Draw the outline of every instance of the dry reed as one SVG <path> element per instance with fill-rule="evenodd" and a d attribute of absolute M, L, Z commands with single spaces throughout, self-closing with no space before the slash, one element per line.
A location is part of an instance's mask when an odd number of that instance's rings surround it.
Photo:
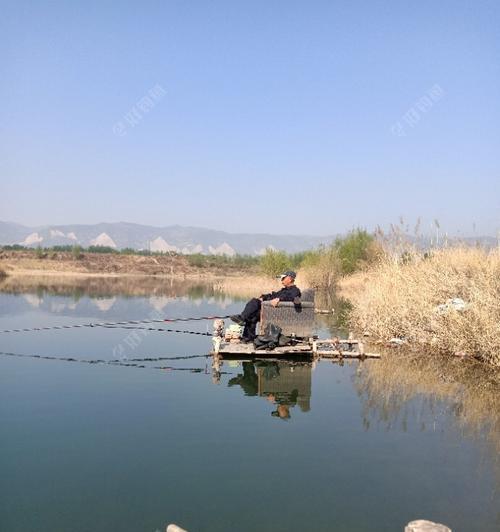
<path fill-rule="evenodd" d="M 404 338 L 411 344 L 426 346 L 436 352 L 471 355 L 495 365 L 500 365 L 500 252 L 498 248 L 490 251 L 478 248 L 460 248 L 434 250 L 429 257 L 416 253 L 404 255 L 404 260 L 386 254 L 379 264 L 366 273 L 366 281 L 363 288 L 352 295 L 353 310 L 351 316 L 351 325 L 357 329 L 383 339 L 394 337 Z M 467 304 L 464 310 L 447 309 L 439 311 L 438 306 L 454 298 L 460 298 Z"/>

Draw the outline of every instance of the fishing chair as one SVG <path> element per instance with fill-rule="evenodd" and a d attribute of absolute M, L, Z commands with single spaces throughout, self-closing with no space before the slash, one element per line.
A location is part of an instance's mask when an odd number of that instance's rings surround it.
<path fill-rule="evenodd" d="M 261 306 L 260 325 L 260 331 L 264 330 L 265 326 L 269 323 L 279 326 L 282 330 L 282 334 L 286 336 L 295 336 L 299 338 L 309 338 L 313 336 L 314 322 L 315 313 L 314 310 L 314 300 L 315 294 L 313 289 L 303 290 L 300 305 L 296 305 L 292 302 L 279 302 L 278 306 L 274 307 L 270 301 L 263 301 Z"/>

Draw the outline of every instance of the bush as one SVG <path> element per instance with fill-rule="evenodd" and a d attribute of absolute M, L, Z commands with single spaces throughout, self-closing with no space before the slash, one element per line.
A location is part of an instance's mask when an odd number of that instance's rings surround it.
<path fill-rule="evenodd" d="M 25 246 L 17 244 L 12 244 L 14 245 L 6 245 L 2 246 L 2 249 L 6 251 L 20 251 L 30 249 Z"/>
<path fill-rule="evenodd" d="M 100 246 L 96 245 L 98 246 L 89 246 L 86 250 L 90 253 L 118 253 L 118 251 L 112 247 L 108 246 Z"/>
<path fill-rule="evenodd" d="M 374 236 L 365 230 L 359 228 L 350 232 L 346 237 L 337 239 L 334 245 L 337 251 L 341 267 L 341 272 L 343 275 L 352 273 L 362 268 L 375 261 L 381 254 L 381 248 L 377 243 Z"/>
<path fill-rule="evenodd" d="M 236 255 L 232 256 L 222 255 L 206 255 L 199 253 L 191 254 L 185 256 L 189 264 L 194 267 L 203 268 L 210 268 L 243 269 L 254 267 L 259 263 L 259 258 L 248 255 Z"/>
<path fill-rule="evenodd" d="M 198 253 L 190 255 L 187 256 L 187 258 L 188 264 L 194 267 L 201 267 L 206 266 L 206 262 L 205 258 L 202 254 Z"/>
<path fill-rule="evenodd" d="M 373 235 L 362 229 L 352 230 L 345 238 L 337 238 L 331 246 L 321 247 L 317 250 L 305 253 L 302 260 L 301 267 L 310 284 L 316 288 L 330 290 L 335 287 L 337 281 L 341 276 L 350 274 L 379 260 L 382 255 L 382 248 Z"/>
<path fill-rule="evenodd" d="M 77 260 L 81 260 L 83 257 L 82 250 L 81 246 L 77 245 L 76 245 L 72 247 L 71 251 L 74 259 Z"/>
<path fill-rule="evenodd" d="M 36 256 L 38 259 L 42 259 L 46 258 L 47 254 L 42 247 L 38 246 L 36 249 Z"/>
<path fill-rule="evenodd" d="M 275 250 L 268 248 L 265 253 L 260 260 L 260 267 L 263 273 L 268 276 L 275 277 L 279 275 L 290 268 L 290 257 L 284 252 Z"/>
<path fill-rule="evenodd" d="M 133 255 L 137 254 L 137 250 L 136 250 L 132 248 L 128 247 L 120 250 L 120 253 L 124 255 Z"/>

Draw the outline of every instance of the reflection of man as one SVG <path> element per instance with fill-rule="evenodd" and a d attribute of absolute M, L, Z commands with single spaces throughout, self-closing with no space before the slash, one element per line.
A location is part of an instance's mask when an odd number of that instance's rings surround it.
<path fill-rule="evenodd" d="M 290 418 L 290 414 L 288 405 L 279 405 L 276 411 L 271 412 L 271 415 L 279 417 L 282 419 L 288 419 Z"/>
<path fill-rule="evenodd" d="M 254 363 L 250 362 L 242 362 L 243 370 L 243 375 L 240 374 L 236 377 L 231 378 L 228 383 L 229 387 L 236 385 L 240 385 L 244 391 L 245 395 L 249 396 L 253 396 L 257 395 L 258 391 L 258 377 L 256 372 Z"/>
<path fill-rule="evenodd" d="M 279 399 L 275 395 L 271 394 L 267 395 L 267 400 L 277 405 L 276 410 L 271 412 L 272 416 L 281 418 L 282 419 L 290 419 L 290 406 L 295 406 L 297 401 L 298 390 L 293 390 L 289 401 L 283 398 Z"/>
<path fill-rule="evenodd" d="M 280 275 L 281 282 L 283 287 L 281 290 L 262 295 L 258 298 L 251 299 L 246 305 L 243 311 L 239 314 L 231 316 L 231 320 L 240 325 L 245 325 L 242 341 L 249 342 L 253 341 L 256 336 L 256 325 L 260 319 L 261 301 L 270 301 L 273 306 L 278 306 L 280 301 L 294 302 L 296 304 L 300 304 L 301 291 L 295 284 L 296 273 L 290 270 Z"/>
<path fill-rule="evenodd" d="M 228 386 L 240 385 L 247 396 L 261 396 L 277 407 L 270 415 L 284 419 L 290 419 L 290 408 L 298 405 L 304 413 L 310 410 L 311 384 L 311 368 L 309 364 L 292 365 L 286 362 L 266 361 L 260 361 L 256 363 L 250 362 L 243 362 L 243 373 L 229 380 Z"/>

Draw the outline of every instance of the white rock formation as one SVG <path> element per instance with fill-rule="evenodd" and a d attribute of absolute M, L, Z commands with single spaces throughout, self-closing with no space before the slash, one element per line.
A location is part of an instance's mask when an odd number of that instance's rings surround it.
<path fill-rule="evenodd" d="M 193 246 L 186 246 L 184 247 L 179 251 L 183 254 L 192 254 L 203 253 L 203 247 L 201 244 L 197 244 Z"/>
<path fill-rule="evenodd" d="M 217 255 L 224 255 L 233 256 L 236 254 L 235 250 L 227 243 L 225 242 L 217 247 L 209 246 L 208 250 L 210 254 Z"/>
<path fill-rule="evenodd" d="M 195 254 L 198 253 L 203 253 L 203 246 L 200 244 L 198 244 L 191 248 L 191 253 Z"/>
<path fill-rule="evenodd" d="M 96 238 L 90 241 L 90 244 L 94 246 L 107 246 L 115 248 L 117 247 L 115 243 L 109 235 L 108 236 L 105 232 L 103 233 L 102 233 Z"/>
<path fill-rule="evenodd" d="M 19 243 L 21 245 L 28 246 L 34 244 L 39 243 L 43 241 L 43 237 L 42 237 L 36 232 L 27 236 L 25 240 Z"/>
<path fill-rule="evenodd" d="M 176 246 L 168 244 L 163 238 L 159 236 L 154 240 L 150 242 L 150 250 L 154 252 L 167 252 L 171 251 L 176 252 L 179 250 Z"/>
<path fill-rule="evenodd" d="M 273 251 L 277 251 L 277 250 L 273 245 L 269 245 L 256 251 L 256 254 L 259 255 L 265 255 L 265 254 L 268 249 Z"/>

